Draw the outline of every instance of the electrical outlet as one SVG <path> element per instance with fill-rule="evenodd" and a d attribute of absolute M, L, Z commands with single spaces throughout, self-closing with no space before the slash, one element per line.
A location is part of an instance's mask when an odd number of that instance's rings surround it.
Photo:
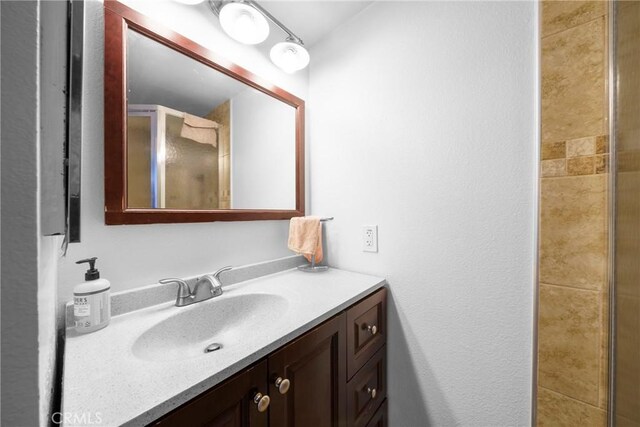
<path fill-rule="evenodd" d="M 362 236 L 363 252 L 378 252 L 378 246 L 377 225 L 367 225 L 363 227 L 362 232 Z"/>

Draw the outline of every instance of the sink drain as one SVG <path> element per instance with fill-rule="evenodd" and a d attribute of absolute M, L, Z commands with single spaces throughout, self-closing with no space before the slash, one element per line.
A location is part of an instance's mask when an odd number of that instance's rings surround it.
<path fill-rule="evenodd" d="M 210 353 L 218 350 L 222 348 L 223 347 L 222 344 L 217 343 L 213 343 L 209 345 L 204 349 L 205 354 L 206 353 Z"/>

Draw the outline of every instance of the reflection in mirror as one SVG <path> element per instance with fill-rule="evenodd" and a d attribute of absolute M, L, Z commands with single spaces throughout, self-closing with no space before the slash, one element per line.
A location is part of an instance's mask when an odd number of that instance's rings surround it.
<path fill-rule="evenodd" d="M 127 195 L 127 208 L 158 208 L 185 210 L 255 209 L 296 210 L 296 108 L 133 30 L 127 29 L 127 142 L 126 149 Z"/>

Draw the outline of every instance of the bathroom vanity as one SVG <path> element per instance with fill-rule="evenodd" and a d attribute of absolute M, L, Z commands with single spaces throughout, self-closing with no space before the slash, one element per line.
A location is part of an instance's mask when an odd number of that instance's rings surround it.
<path fill-rule="evenodd" d="M 386 289 L 383 288 L 282 347 L 230 379 L 206 392 L 152 424 L 158 426 L 211 425 L 240 426 L 349 426 L 359 427 L 386 425 Z"/>
<path fill-rule="evenodd" d="M 69 326 L 66 338 L 62 411 L 69 414 L 98 413 L 104 425 L 140 425 L 323 426 L 353 426 L 386 425 L 386 287 L 382 278 L 334 269 L 309 275 L 294 268 L 248 279 L 241 269 L 222 273 L 223 295 L 185 307 L 175 307 L 176 285 L 153 285 L 113 296 L 114 315 L 109 326 L 92 334 L 78 335 Z"/>

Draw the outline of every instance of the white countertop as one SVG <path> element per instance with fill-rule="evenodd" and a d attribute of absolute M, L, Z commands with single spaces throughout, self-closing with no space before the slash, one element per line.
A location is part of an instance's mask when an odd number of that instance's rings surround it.
<path fill-rule="evenodd" d="M 333 269 L 320 273 L 306 273 L 293 269 L 224 287 L 222 296 L 186 307 L 175 307 L 173 302 L 164 303 L 114 317 L 106 328 L 86 335 L 79 335 L 68 328 L 65 348 L 62 413 L 75 415 L 75 420 L 85 420 L 85 424 L 69 423 L 64 426 L 87 425 L 100 419 L 100 426 L 145 425 L 160 417 L 245 368 L 386 284 L 382 278 Z M 246 294 L 266 294 L 282 296 L 287 299 L 287 308 L 280 320 L 263 324 L 256 322 L 255 334 L 242 337 L 241 344 L 224 346 L 221 350 L 198 357 L 157 361 L 144 360 L 132 352 L 133 343 L 151 327 L 181 311 L 202 307 L 213 300 L 218 304 L 226 299 Z"/>

